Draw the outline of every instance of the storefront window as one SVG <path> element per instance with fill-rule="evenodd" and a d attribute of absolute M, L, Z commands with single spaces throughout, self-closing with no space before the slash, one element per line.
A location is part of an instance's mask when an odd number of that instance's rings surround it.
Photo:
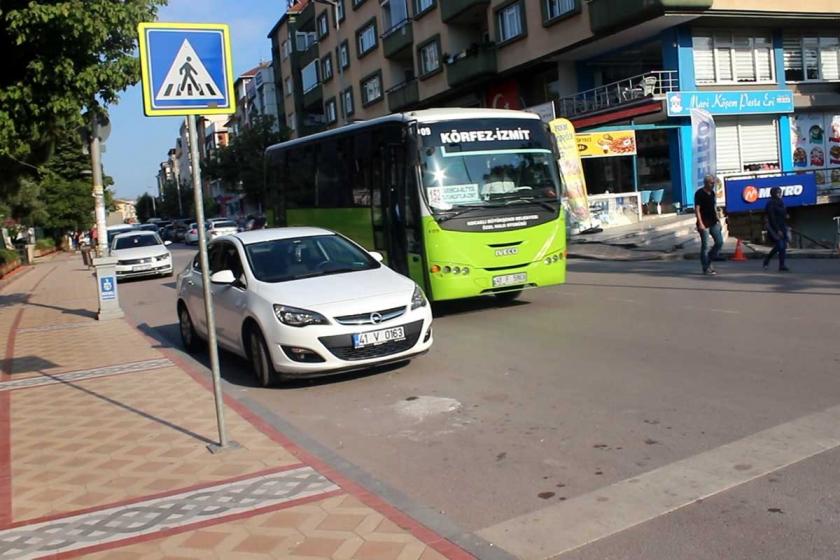
<path fill-rule="evenodd" d="M 791 82 L 808 81 L 831 81 L 840 80 L 840 35 L 805 35 L 794 33 L 786 33 L 784 37 L 784 53 L 785 75 L 786 80 Z"/>
<path fill-rule="evenodd" d="M 779 169 L 779 153 L 777 123 L 776 119 L 771 117 L 751 117 L 716 118 L 716 159 L 718 175 L 723 176 L 740 174 L 746 172 L 770 171 Z"/>

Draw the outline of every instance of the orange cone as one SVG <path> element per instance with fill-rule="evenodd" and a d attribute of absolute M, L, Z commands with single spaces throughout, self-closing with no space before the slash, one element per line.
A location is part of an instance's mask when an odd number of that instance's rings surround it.
<path fill-rule="evenodd" d="M 732 261 L 746 261 L 748 260 L 743 251 L 742 245 L 742 241 L 738 238 L 734 255 L 729 259 Z"/>

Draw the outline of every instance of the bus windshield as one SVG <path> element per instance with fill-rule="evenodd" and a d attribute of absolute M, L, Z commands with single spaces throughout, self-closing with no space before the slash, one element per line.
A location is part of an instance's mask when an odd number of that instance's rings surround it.
<path fill-rule="evenodd" d="M 477 120 L 446 122 L 420 128 L 421 150 L 420 160 L 425 198 L 433 213 L 447 212 L 457 208 L 494 207 L 540 202 L 558 203 L 561 183 L 550 141 L 539 120 L 477 119 Z"/>

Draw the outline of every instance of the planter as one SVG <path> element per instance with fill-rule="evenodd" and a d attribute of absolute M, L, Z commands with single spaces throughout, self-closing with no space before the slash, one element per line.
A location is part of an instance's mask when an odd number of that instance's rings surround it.
<path fill-rule="evenodd" d="M 56 248 L 51 248 L 49 249 L 36 249 L 34 253 L 35 257 L 40 257 L 49 255 L 58 251 L 57 250 Z"/>
<path fill-rule="evenodd" d="M 20 267 L 20 260 L 16 260 L 9 263 L 5 263 L 2 265 L 0 265 L 0 278 L 5 277 L 9 273 Z"/>

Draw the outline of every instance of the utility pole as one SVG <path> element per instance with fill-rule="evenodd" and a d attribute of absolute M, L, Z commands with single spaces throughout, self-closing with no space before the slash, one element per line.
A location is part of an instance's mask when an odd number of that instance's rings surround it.
<path fill-rule="evenodd" d="M 103 182 L 101 158 L 101 143 L 100 136 L 102 132 L 100 125 L 101 116 L 92 110 L 90 114 L 91 122 L 91 129 L 89 149 L 91 158 L 91 164 L 93 187 L 93 195 L 95 202 L 95 219 L 97 234 L 97 242 L 96 253 L 98 257 L 108 257 L 108 244 Z"/>
<path fill-rule="evenodd" d="M 180 184 L 180 176 L 179 163 L 174 154 L 170 155 L 170 160 L 172 163 L 172 169 L 175 180 L 177 193 L 179 217 L 183 218 L 183 211 Z"/>

